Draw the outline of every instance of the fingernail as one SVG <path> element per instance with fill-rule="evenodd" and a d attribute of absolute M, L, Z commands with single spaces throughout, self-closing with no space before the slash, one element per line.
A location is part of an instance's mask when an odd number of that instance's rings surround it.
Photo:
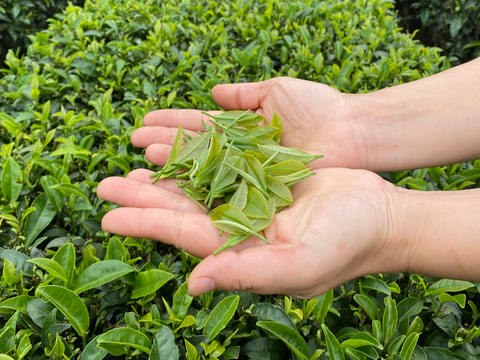
<path fill-rule="evenodd" d="M 192 297 L 201 295 L 207 293 L 216 289 L 216 286 L 213 280 L 209 278 L 200 278 L 196 280 L 195 280 L 191 286 L 189 286 L 188 292 L 191 297 L 192 295 Z"/>

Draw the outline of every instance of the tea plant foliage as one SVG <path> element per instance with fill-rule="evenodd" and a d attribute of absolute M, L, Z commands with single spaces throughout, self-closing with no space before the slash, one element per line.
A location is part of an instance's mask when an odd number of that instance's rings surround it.
<path fill-rule="evenodd" d="M 478 285 L 469 282 L 437 279 L 410 274 L 379 274 L 358 278 L 311 300 L 218 291 L 193 298 L 188 295 L 186 279 L 200 260 L 164 244 L 108 234 L 101 230 L 101 217 L 117 206 L 103 201 L 94 194 L 99 181 L 111 175 L 123 176 L 135 168 L 155 168 L 145 160 L 141 150 L 133 148 L 128 138 L 148 111 L 159 108 L 183 108 L 216 109 L 209 92 L 217 83 L 259 81 L 278 76 L 290 76 L 325 83 L 345 92 L 365 92 L 426 77 L 450 66 L 436 48 L 426 48 L 398 30 L 390 2 L 380 0 L 350 1 L 238 1 L 224 2 L 206 1 L 100 0 L 86 3 L 84 9 L 71 5 L 49 22 L 49 28 L 34 35 L 25 57 L 9 51 L 0 82 L 0 151 L 1 169 L 0 256 L 2 263 L 0 286 L 0 359 L 99 359 L 115 357 L 145 359 L 350 359 L 477 359 L 478 346 Z M 480 163 L 465 163 L 450 166 L 383 175 L 400 186 L 427 190 L 454 190 L 478 185 Z M 278 151 L 266 144 L 263 151 L 267 157 Z M 270 171 L 282 171 L 272 165 Z"/>

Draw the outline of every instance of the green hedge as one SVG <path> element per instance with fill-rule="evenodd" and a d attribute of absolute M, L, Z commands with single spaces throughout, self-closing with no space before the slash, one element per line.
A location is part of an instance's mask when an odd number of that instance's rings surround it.
<path fill-rule="evenodd" d="M 34 34 L 38 31 L 47 28 L 48 25 L 47 20 L 63 9 L 67 7 L 67 0 L 0 0 L 0 68 L 3 67 L 3 61 L 5 56 L 9 49 L 18 50 L 23 54 L 26 48 L 31 42 L 27 36 Z M 72 0 L 71 2 L 77 5 L 83 4 L 84 0 Z"/>
<path fill-rule="evenodd" d="M 473 59 L 480 56 L 480 0 L 450 0 L 446 1 L 438 0 L 396 0 L 396 4 L 400 15 L 400 25 L 405 27 L 410 32 L 418 31 L 416 37 L 425 44 L 429 46 L 437 46 L 443 48 L 448 56 L 456 57 L 458 62 L 462 63 Z"/>
<path fill-rule="evenodd" d="M 0 289 L 0 352 L 16 359 L 69 358 L 102 359 L 108 352 L 126 358 L 177 359 L 258 358 L 277 359 L 300 358 L 343 359 L 346 353 L 356 359 L 386 357 L 403 360 L 412 350 L 417 359 L 474 359 L 478 349 L 477 320 L 478 289 L 471 283 L 440 280 L 409 274 L 382 274 L 355 279 L 313 300 L 217 291 L 192 299 L 186 293 L 186 278 L 199 260 L 172 247 L 144 239 L 125 238 L 104 233 L 99 225 L 103 214 L 116 207 L 95 197 L 96 184 L 107 176 L 122 175 L 137 167 L 152 168 L 139 149 L 133 148 L 128 139 L 147 111 L 159 108 L 216 108 L 209 91 L 217 83 L 257 81 L 284 75 L 326 83 L 346 92 L 364 92 L 425 77 L 450 66 L 436 48 L 426 48 L 398 30 L 390 2 L 381 0 L 280 2 L 267 0 L 248 2 L 122 0 L 86 1 L 84 9 L 70 6 L 50 22 L 49 29 L 36 35 L 24 58 L 9 52 L 0 85 L 0 145 L 2 191 L 0 237 L 0 257 L 4 260 Z M 466 163 L 461 166 L 384 175 L 406 187 L 455 188 L 476 185 L 474 163 Z"/>

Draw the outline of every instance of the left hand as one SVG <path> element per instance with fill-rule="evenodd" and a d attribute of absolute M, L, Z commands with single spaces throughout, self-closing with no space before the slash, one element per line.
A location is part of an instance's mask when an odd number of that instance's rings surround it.
<path fill-rule="evenodd" d="M 359 276 L 372 273 L 401 271 L 405 263 L 402 258 L 402 247 L 393 241 L 395 230 L 391 219 L 396 219 L 399 193 L 395 187 L 368 170 L 318 169 L 316 175 L 296 185 L 293 190 L 294 203 L 275 216 L 272 225 L 263 232 L 270 242 L 270 246 L 252 238 L 216 256 L 210 255 L 226 241 L 228 235 L 218 236 L 218 230 L 211 224 L 209 216 L 182 194 L 173 180 L 162 180 L 152 186 L 148 170 L 135 170 L 125 178 L 109 178 L 101 182 L 97 189 L 98 196 L 123 206 L 106 214 L 102 222 L 103 230 L 121 235 L 153 239 L 174 245 L 197 257 L 205 258 L 192 272 L 189 279 L 189 293 L 195 296 L 213 290 L 246 291 L 265 294 L 279 293 L 307 298 L 316 296 L 344 282 Z"/>

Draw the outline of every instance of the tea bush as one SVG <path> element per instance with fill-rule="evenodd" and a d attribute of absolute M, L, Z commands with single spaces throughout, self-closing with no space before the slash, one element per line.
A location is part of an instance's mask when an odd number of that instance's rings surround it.
<path fill-rule="evenodd" d="M 67 0 L 40 0 L 36 1 L 30 0 L 0 0 L 0 68 L 3 67 L 3 61 L 6 54 L 9 49 L 19 50 L 23 53 L 30 42 L 28 36 L 47 27 L 47 20 L 67 6 Z M 73 0 L 72 2 L 78 5 L 83 4 L 83 0 Z"/>
<path fill-rule="evenodd" d="M 153 168 L 128 140 L 133 130 L 141 126 L 144 113 L 157 108 L 184 108 L 215 109 L 209 90 L 218 83 L 257 81 L 283 75 L 323 82 L 346 92 L 364 92 L 425 77 L 449 67 L 449 61 L 435 48 L 426 48 L 398 30 L 390 2 L 381 0 L 345 1 L 279 1 L 233 2 L 170 0 L 86 1 L 84 9 L 71 5 L 51 21 L 48 30 L 37 33 L 23 58 L 9 51 L 0 84 L 1 206 L 0 242 L 3 270 L 0 285 L 0 359 L 78 358 L 82 360 L 107 358 L 194 359 L 367 359 L 477 359 L 480 330 L 476 327 L 479 285 L 463 281 L 442 280 L 410 274 L 379 274 L 354 279 L 316 298 L 302 301 L 288 297 L 217 291 L 194 298 L 188 297 L 186 279 L 199 259 L 161 243 L 103 233 L 99 223 L 106 212 L 116 207 L 95 197 L 97 182 L 110 175 L 124 175 L 134 168 Z M 479 185 L 480 163 L 466 163 L 447 167 L 384 175 L 401 186 L 416 188 L 452 190 Z"/>
<path fill-rule="evenodd" d="M 418 31 L 416 38 L 420 39 L 425 45 L 442 47 L 449 56 L 456 57 L 460 63 L 468 61 L 480 56 L 480 0 L 451 0 L 447 1 L 435 0 L 397 0 L 396 5 L 399 11 L 400 17 L 399 23 L 411 32 Z"/>

